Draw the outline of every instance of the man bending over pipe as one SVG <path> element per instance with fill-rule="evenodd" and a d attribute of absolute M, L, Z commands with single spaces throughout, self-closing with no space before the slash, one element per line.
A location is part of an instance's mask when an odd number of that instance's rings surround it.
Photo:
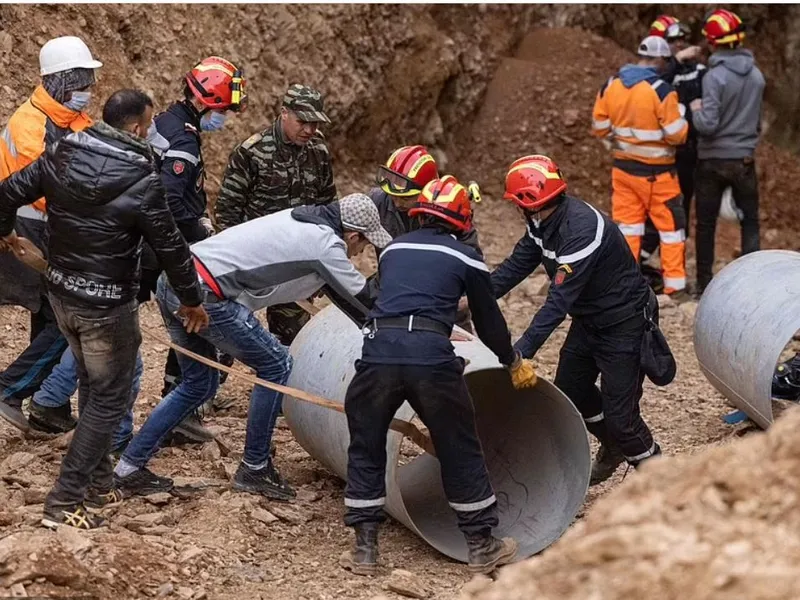
<path fill-rule="evenodd" d="M 263 327 L 253 312 L 272 306 L 309 298 L 322 289 L 352 318 L 361 322 L 372 303 L 369 285 L 348 258 L 361 253 L 369 243 L 384 248 L 392 239 L 382 227 L 376 206 L 365 194 L 353 194 L 329 205 L 292 208 L 240 224 L 190 246 L 205 294 L 204 306 L 209 316 L 210 326 L 196 333 L 187 333 L 175 312 L 179 301 L 164 276 L 159 279 L 156 298 L 173 343 L 214 360 L 217 348 L 254 369 L 258 378 L 285 385 L 293 363 L 286 346 Z M 145 467 L 164 437 L 190 413 L 216 394 L 219 371 L 178 353 L 183 380 L 161 401 L 129 445 L 115 469 L 116 485 L 127 495 L 142 495 L 171 490 L 173 480 L 155 475 Z M 233 481 L 233 488 L 285 502 L 296 495 L 274 467 L 270 455 L 270 439 L 282 403 L 279 393 L 256 385 L 251 394 L 244 454 Z"/>
<path fill-rule="evenodd" d="M 661 451 L 640 414 L 639 404 L 645 372 L 641 369 L 641 348 L 646 325 L 645 309 L 656 325 L 658 321 L 657 303 L 634 259 L 619 228 L 610 220 L 585 202 L 566 194 L 567 184 L 556 164 L 546 156 L 533 155 L 520 158 L 512 164 L 506 178 L 505 198 L 518 206 L 525 218 L 527 232 L 517 244 L 512 254 L 491 274 L 496 297 L 504 296 L 542 264 L 552 281 L 545 304 L 515 346 L 523 357 L 532 357 L 569 313 L 574 318 L 562 350 L 554 384 L 565 392 L 582 414 L 588 429 L 602 444 L 592 466 L 591 483 L 595 484 L 607 480 L 624 460 L 635 467 Z M 601 377 L 600 389 L 595 384 L 599 373 Z"/>
<path fill-rule="evenodd" d="M 380 292 L 364 329 L 363 353 L 346 394 L 345 405 L 351 439 L 348 454 L 345 525 L 355 527 L 355 547 L 340 558 L 340 565 L 360 575 L 373 574 L 377 568 L 379 525 L 384 519 L 387 430 L 396 411 L 407 399 L 430 432 L 440 462 L 445 492 L 467 542 L 469 569 L 476 572 L 487 572 L 512 560 L 518 548 L 515 539 L 497 540 L 491 530 L 498 525 L 497 505 L 476 431 L 474 409 L 463 375 L 465 362 L 454 355 L 450 338 L 460 298 L 466 291 L 478 335 L 510 370 L 515 388 L 535 386 L 536 376 L 531 362 L 523 359 L 512 349 L 508 328 L 495 299 L 488 270 L 477 251 L 457 239 L 457 235 L 470 230 L 473 215 L 467 190 L 450 175 L 428 182 L 408 216 L 419 215 L 421 227 L 394 240 L 380 255 Z"/>

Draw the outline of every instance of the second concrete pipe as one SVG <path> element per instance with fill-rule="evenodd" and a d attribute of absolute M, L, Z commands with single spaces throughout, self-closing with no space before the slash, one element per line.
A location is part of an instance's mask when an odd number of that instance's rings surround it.
<path fill-rule="evenodd" d="M 464 373 L 475 405 L 478 431 L 499 505 L 500 523 L 495 535 L 516 537 L 520 546 L 518 558 L 525 558 L 543 550 L 560 537 L 574 519 L 587 493 L 591 460 L 589 443 L 582 417 L 564 394 L 543 378 L 532 390 L 514 391 L 507 372 L 487 348 L 477 340 L 453 343 L 458 355 L 470 361 Z M 438 459 L 427 454 L 401 453 L 403 436 L 390 430 L 387 443 L 387 512 L 439 551 L 455 560 L 466 561 L 467 548 L 442 489 Z M 335 307 L 328 307 L 315 316 L 301 331 L 290 349 L 296 363 L 288 385 L 343 403 L 347 387 L 354 374 L 354 361 L 361 356 L 362 332 Z M 344 479 L 346 475 L 349 435 L 345 415 L 288 397 L 284 398 L 284 414 L 296 440 L 314 458 Z M 406 402 L 395 417 L 410 422 L 416 415 Z"/>

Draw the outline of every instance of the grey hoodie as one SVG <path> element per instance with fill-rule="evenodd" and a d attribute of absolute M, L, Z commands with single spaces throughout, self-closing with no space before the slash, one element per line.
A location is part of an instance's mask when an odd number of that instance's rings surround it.
<path fill-rule="evenodd" d="M 692 113 L 693 124 L 698 134 L 698 158 L 703 159 L 737 159 L 753 156 L 760 131 L 761 108 L 765 81 L 761 72 L 755 64 L 752 52 L 742 48 L 731 50 L 719 50 L 710 57 L 709 70 L 703 80 L 702 109 Z"/>

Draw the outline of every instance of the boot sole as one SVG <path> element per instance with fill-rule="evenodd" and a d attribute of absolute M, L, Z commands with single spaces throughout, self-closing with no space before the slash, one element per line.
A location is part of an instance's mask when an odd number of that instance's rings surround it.
<path fill-rule="evenodd" d="M 499 555 L 491 562 L 479 565 L 467 565 L 469 573 L 486 574 L 490 573 L 498 567 L 502 566 L 511 562 L 517 554 L 518 548 L 518 544 L 515 540 L 511 540 L 513 543 L 509 549 Z"/>
<path fill-rule="evenodd" d="M 234 481 L 232 484 L 232 489 L 239 492 L 244 492 L 263 496 L 274 501 L 288 502 L 295 499 L 296 495 L 283 492 L 267 490 L 239 483 Z"/>
<path fill-rule="evenodd" d="M 0 417 L 15 428 L 23 432 L 28 432 L 30 429 L 30 425 L 21 410 L 11 407 L 0 401 Z"/>
<path fill-rule="evenodd" d="M 70 428 L 66 429 L 38 419 L 33 414 L 29 414 L 28 421 L 30 428 L 40 432 L 55 435 L 60 435 L 65 434 L 75 429 L 77 423 Z"/>
<path fill-rule="evenodd" d="M 365 565 L 356 563 L 351 560 L 344 557 L 340 557 L 339 562 L 340 566 L 356 575 L 363 576 L 372 576 L 377 574 L 379 569 L 377 564 L 371 565 Z"/>

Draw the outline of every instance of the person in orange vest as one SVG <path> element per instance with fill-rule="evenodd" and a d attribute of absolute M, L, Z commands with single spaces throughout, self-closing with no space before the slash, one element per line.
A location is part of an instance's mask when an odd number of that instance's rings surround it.
<path fill-rule="evenodd" d="M 612 170 L 612 217 L 622 231 L 638 262 L 646 221 L 649 216 L 659 233 L 665 292 L 679 302 L 689 298 L 686 288 L 685 253 L 685 238 L 686 216 L 675 164 L 676 148 L 686 141 L 689 125 L 679 109 L 678 96 L 673 87 L 660 78 L 671 55 L 668 43 L 661 37 L 649 36 L 640 43 L 638 50 L 639 62 L 635 65 L 625 65 L 603 85 L 597 95 L 593 111 L 592 134 L 611 143 L 615 163 Z"/>
<path fill-rule="evenodd" d="M 66 36 L 49 40 L 40 50 L 40 72 L 42 80 L 33 93 L 14 113 L 0 134 L 0 179 L 4 179 L 32 163 L 50 146 L 69 133 L 82 131 L 93 123 L 85 111 L 92 97 L 91 89 L 95 83 L 95 70 L 103 64 L 94 58 L 86 44 L 78 37 Z M 68 344 L 60 331 L 46 297 L 43 280 L 37 272 L 25 266 L 9 253 L 0 253 L 0 304 L 20 305 L 31 310 L 31 343 L 22 354 L 0 374 L 0 416 L 19 429 L 28 429 L 28 423 L 21 409 L 22 401 L 36 391 L 58 363 Z M 27 237 L 46 254 L 44 235 L 47 217 L 43 198 L 34 203 L 23 207 L 17 212 L 16 229 L 20 237 Z"/>

